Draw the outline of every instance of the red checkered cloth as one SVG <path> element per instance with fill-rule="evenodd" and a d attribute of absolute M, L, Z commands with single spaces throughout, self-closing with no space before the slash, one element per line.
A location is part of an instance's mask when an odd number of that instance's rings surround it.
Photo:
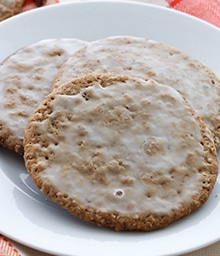
<path fill-rule="evenodd" d="M 23 12 L 25 11 L 29 11 L 27 10 L 33 9 L 38 7 L 35 1 L 33 0 L 25 0 L 22 10 Z M 48 5 L 55 4 L 61 2 L 58 0 L 46 0 L 44 5 Z"/>
<path fill-rule="evenodd" d="M 220 27 L 220 0 L 166 0 L 166 1 L 169 5 L 169 7 L 184 12 L 202 19 L 210 23 L 219 27 Z"/>
<path fill-rule="evenodd" d="M 22 256 L 19 253 L 8 240 L 1 235 L 0 236 L 0 256 Z"/>

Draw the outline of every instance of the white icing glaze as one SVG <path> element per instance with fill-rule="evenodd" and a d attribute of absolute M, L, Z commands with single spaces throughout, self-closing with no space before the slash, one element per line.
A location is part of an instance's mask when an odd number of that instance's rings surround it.
<path fill-rule="evenodd" d="M 78 52 L 66 61 L 62 68 L 58 78 L 55 81 L 54 88 L 70 80 L 83 74 L 95 72 L 96 73 L 106 73 L 104 72 L 119 74 L 141 76 L 139 77 L 151 78 L 161 83 L 171 86 L 181 93 L 190 103 L 191 105 L 202 118 L 212 131 L 216 129 L 213 127 L 214 123 L 220 123 L 219 110 L 220 112 L 220 94 L 219 89 L 220 83 L 212 72 L 206 68 L 203 64 L 189 56 L 171 47 L 158 42 L 141 38 L 125 36 L 117 36 L 99 40 L 89 43 L 87 47 L 82 51 Z M 217 84 L 213 85 L 211 75 Z"/>
<path fill-rule="evenodd" d="M 0 97 L 0 121 L 4 123 L 10 130 L 12 135 L 19 139 L 23 139 L 25 129 L 29 118 L 39 104 L 50 91 L 55 75 L 60 67 L 67 58 L 77 50 L 86 45 L 86 43 L 77 39 L 47 39 L 23 48 L 19 50 L 5 60 L 0 66 L 0 86 L 1 90 Z"/>
<path fill-rule="evenodd" d="M 33 150 L 39 150 L 48 154 L 50 158 L 49 163 L 43 158 L 38 157 L 38 164 L 46 169 L 40 173 L 42 180 L 50 183 L 59 191 L 79 200 L 82 205 L 89 206 L 105 211 L 115 211 L 132 214 L 140 212 L 161 214 L 168 213 L 183 203 L 188 205 L 192 200 L 192 195 L 198 194 L 201 186 L 201 175 L 197 170 L 205 164 L 203 148 L 200 143 L 202 139 L 200 129 L 189 108 L 179 94 L 172 88 L 158 84 L 152 80 L 146 81 L 139 79 L 131 80 L 104 88 L 98 83 L 92 87 L 83 90 L 76 96 L 57 95 L 52 103 L 53 112 L 42 123 L 36 122 L 32 123 L 36 134 L 41 134 L 42 140 L 49 140 L 48 148 L 38 144 L 33 145 Z M 58 136 L 51 132 L 51 123 L 57 128 L 53 132 L 58 131 Z"/>

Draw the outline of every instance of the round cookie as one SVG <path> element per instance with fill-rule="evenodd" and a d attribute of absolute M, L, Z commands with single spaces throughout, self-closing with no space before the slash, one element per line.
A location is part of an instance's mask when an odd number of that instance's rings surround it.
<path fill-rule="evenodd" d="M 86 47 L 82 49 L 69 58 L 59 71 L 54 83 L 53 89 L 75 77 L 88 73 L 110 73 L 139 76 L 146 78 L 151 78 L 161 83 L 166 84 L 172 87 L 182 94 L 188 101 L 207 125 L 214 135 L 216 147 L 220 147 L 220 81 L 213 72 L 197 60 L 189 56 L 183 52 L 162 43 L 141 38 L 125 36 L 118 36 L 103 39 L 89 43 Z"/>
<path fill-rule="evenodd" d="M 213 188 L 217 175 L 218 168 L 216 151 L 210 131 L 189 105 L 177 91 L 170 87 L 158 83 L 153 80 L 146 81 L 140 78 L 106 74 L 94 75 L 89 74 L 62 85 L 51 93 L 40 105 L 31 118 L 25 134 L 24 145 L 25 150 L 24 157 L 27 169 L 36 185 L 46 194 L 61 206 L 80 218 L 101 226 L 108 226 L 118 230 L 143 230 L 148 231 L 162 228 L 194 211 L 206 202 Z"/>
<path fill-rule="evenodd" d="M 39 104 L 50 91 L 53 83 L 53 80 L 59 68 L 68 57 L 77 50 L 86 45 L 86 42 L 73 38 L 63 39 L 51 39 L 43 40 L 18 50 L 6 59 L 0 64 L 0 144 L 7 148 L 23 155 L 23 138 L 26 126 L 29 118 Z"/>
<path fill-rule="evenodd" d="M 0 21 L 4 20 L 5 19 L 15 15 L 16 14 L 18 14 L 21 10 L 22 6 L 24 2 L 24 0 L 0 0 Z"/>

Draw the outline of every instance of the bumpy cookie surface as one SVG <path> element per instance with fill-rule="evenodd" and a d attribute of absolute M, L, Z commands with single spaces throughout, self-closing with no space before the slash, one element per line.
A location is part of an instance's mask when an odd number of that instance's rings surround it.
<path fill-rule="evenodd" d="M 0 21 L 1 21 L 14 15 L 19 13 L 21 10 L 22 6 L 24 2 L 24 0 L 0 0 Z"/>
<path fill-rule="evenodd" d="M 68 57 L 77 50 L 86 45 L 86 42 L 77 39 L 68 39 L 53 39 L 43 40 L 21 49 L 16 52 L 3 61 L 0 65 L 0 143 L 7 148 L 23 155 L 23 138 L 25 129 L 30 116 L 38 105 L 50 91 L 53 83 L 53 80 L 59 68 Z"/>
<path fill-rule="evenodd" d="M 172 87 L 182 94 L 188 101 L 207 125 L 214 135 L 216 147 L 220 147 L 220 82 L 213 72 L 197 60 L 178 50 L 162 43 L 141 38 L 122 36 L 116 37 L 106 38 L 89 43 L 87 47 L 81 50 L 69 58 L 61 68 L 55 80 L 54 88 L 71 79 L 87 73 L 110 73 L 140 76 L 146 78 L 151 78 L 161 83 L 166 84 Z"/>
<path fill-rule="evenodd" d="M 217 176 L 217 160 L 216 151 L 211 134 L 205 125 L 179 93 L 170 87 L 159 84 L 152 80 L 146 81 L 139 78 L 103 74 L 101 75 L 89 75 L 81 77 L 63 85 L 49 95 L 33 114 L 28 125 L 24 140 L 25 150 L 24 157 L 27 169 L 32 178 L 39 188 L 61 206 L 82 219 L 99 225 L 112 227 L 116 230 L 152 230 L 164 227 L 176 220 L 191 213 L 205 203 L 211 192 Z"/>

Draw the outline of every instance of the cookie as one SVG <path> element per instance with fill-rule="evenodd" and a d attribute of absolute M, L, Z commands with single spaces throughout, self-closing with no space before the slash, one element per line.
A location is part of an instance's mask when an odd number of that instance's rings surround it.
<path fill-rule="evenodd" d="M 24 2 L 24 0 L 0 0 L 0 21 L 5 20 L 5 19 L 15 15 L 16 14 L 18 14 L 21 10 L 22 6 Z"/>
<path fill-rule="evenodd" d="M 86 43 L 77 39 L 61 39 L 51 39 L 43 40 L 23 48 L 11 55 L 0 64 L 0 144 L 7 148 L 23 155 L 23 138 L 26 125 L 30 116 L 38 105 L 50 91 L 55 75 L 62 64 L 73 52 L 86 45 Z"/>
<path fill-rule="evenodd" d="M 53 89 L 73 78 L 88 73 L 110 73 L 139 76 L 146 78 L 151 78 L 161 83 L 169 85 L 182 94 L 201 117 L 207 125 L 214 135 L 216 147 L 220 147 L 220 81 L 213 72 L 197 60 L 189 56 L 183 52 L 162 43 L 140 38 L 124 36 L 106 38 L 89 43 L 88 46 L 71 56 L 61 68 L 55 80 Z"/>
<path fill-rule="evenodd" d="M 211 192 L 215 182 L 218 168 L 216 151 L 210 131 L 190 106 L 177 91 L 170 87 L 158 83 L 153 80 L 145 80 L 138 78 L 108 74 L 90 74 L 77 78 L 53 91 L 36 110 L 32 116 L 26 130 L 24 142 L 25 151 L 24 156 L 26 167 L 36 185 L 46 194 L 62 207 L 84 220 L 98 225 L 111 227 L 118 231 L 123 230 L 142 230 L 149 231 L 162 228 L 194 211 L 206 202 Z"/>

